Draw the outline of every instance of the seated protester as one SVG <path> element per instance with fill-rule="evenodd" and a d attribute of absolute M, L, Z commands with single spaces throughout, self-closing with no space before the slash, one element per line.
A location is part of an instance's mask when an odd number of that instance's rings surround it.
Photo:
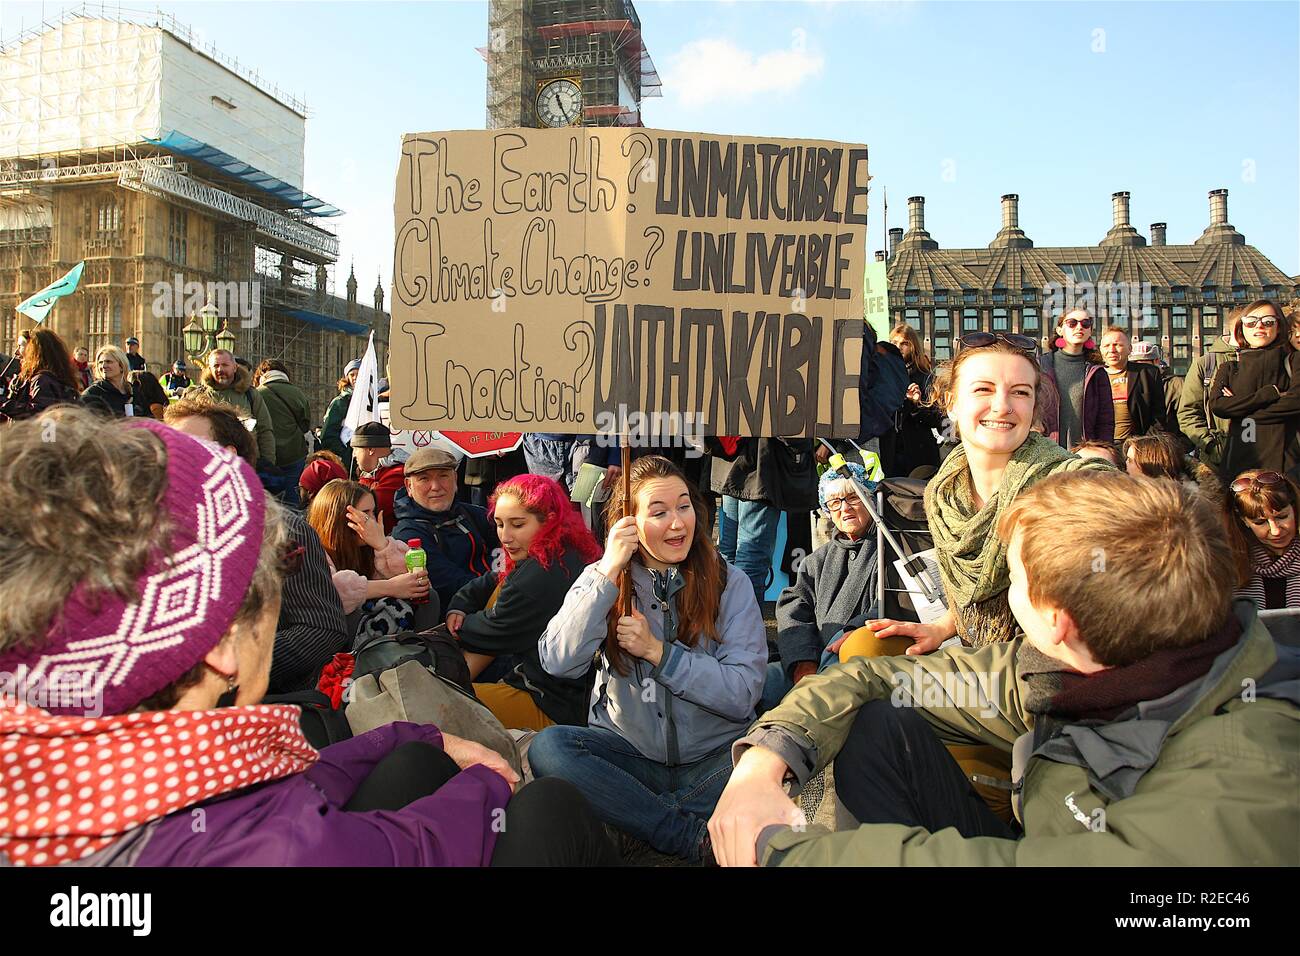
<path fill-rule="evenodd" d="M 296 706 L 258 705 L 267 689 L 286 540 L 278 506 L 264 494 L 251 467 L 229 452 L 151 420 L 115 424 L 78 408 L 58 411 L 58 442 L 43 441 L 40 421 L 8 425 L 0 468 L 0 510 L 34 509 L 42 521 L 6 524 L 0 539 L 0 671 L 21 676 L 0 693 L 0 767 L 22 758 L 21 776 L 0 773 L 0 865 L 174 866 L 443 865 L 615 862 L 616 851 L 577 793 L 560 781 L 510 794 L 518 778 L 499 755 L 430 726 L 397 722 L 317 752 L 301 734 Z M 72 755 L 79 770 L 98 781 L 94 800 L 56 801 L 54 792 L 72 779 Z M 95 562 L 68 561 L 67 541 L 92 540 L 98 546 Z M 175 599 L 160 611 L 150 603 L 164 586 Z M 30 802 L 14 797 L 29 783 Z M 196 808 L 207 825 L 194 827 Z"/>
<path fill-rule="evenodd" d="M 458 590 L 472 580 L 492 570 L 495 553 L 499 546 L 496 532 L 484 509 L 468 503 L 457 501 L 456 455 L 442 449 L 426 447 L 416 451 L 404 463 L 404 487 L 395 494 L 394 507 L 397 523 L 392 533 L 394 538 L 404 542 L 419 538 L 426 553 L 428 574 L 441 606 L 447 607 Z"/>
<path fill-rule="evenodd" d="M 371 634 L 394 634 L 415 627 L 415 606 L 431 600 L 428 574 L 421 570 L 407 571 L 404 559 L 409 547 L 403 542 L 385 536 L 375 513 L 375 496 L 370 490 L 353 481 L 334 480 L 330 482 L 315 496 L 307 513 L 307 521 L 319 536 L 328 558 L 332 577 L 348 619 L 347 630 L 358 641 Z M 430 613 L 432 620 L 439 619 L 436 606 Z"/>
<path fill-rule="evenodd" d="M 659 851 L 698 862 L 711 860 L 705 824 L 730 772 L 730 747 L 751 720 L 760 696 L 767 659 L 765 628 L 747 575 L 722 560 L 697 518 L 705 512 L 702 496 L 666 458 L 648 455 L 635 460 L 630 468 L 631 501 L 624 501 L 622 482 L 616 485 L 606 511 L 610 529 L 603 558 L 583 571 L 539 640 L 539 662 L 553 677 L 581 678 L 600 652 L 587 727 L 553 726 L 540 731 L 528 752 L 536 777 L 562 777 L 578 786 L 602 820 Z M 618 617 L 619 578 L 631 574 L 632 613 Z"/>
<path fill-rule="evenodd" d="M 1024 634 L 1013 642 L 916 658 L 860 659 L 804 681 L 736 747 L 737 767 L 710 823 L 715 852 L 723 865 L 1119 865 L 1261 866 L 1294 864 L 1300 811 L 1296 798 L 1295 754 L 1300 751 L 1300 655 L 1274 642 L 1248 601 L 1231 602 L 1234 557 L 1213 507 L 1178 483 L 1110 473 L 1052 476 L 1019 496 L 1000 520 L 998 534 L 1009 545 L 1012 607 Z M 983 741 L 1017 753 L 1017 826 L 1007 825 L 988 812 L 943 745 L 952 741 Z M 792 774 L 798 786 L 832 761 L 838 797 L 861 826 L 839 833 L 790 826 L 800 815 L 781 784 Z M 1114 598 L 1115 577 L 1146 599 L 1140 616 Z M 1099 548 L 1107 555 L 1107 574 L 1085 574 Z"/>
<path fill-rule="evenodd" d="M 390 534 L 395 527 L 394 496 L 404 486 L 404 473 L 403 464 L 399 462 L 385 464 L 392 450 L 391 433 L 388 427 L 379 422 L 368 422 L 360 425 L 352 435 L 350 443 L 358 476 L 357 481 L 374 492 L 385 532 Z"/>
<path fill-rule="evenodd" d="M 1300 489 L 1292 479 L 1277 472 L 1255 469 L 1243 473 L 1230 484 L 1235 531 L 1239 538 L 1239 554 L 1243 555 L 1240 578 L 1245 582 L 1238 592 L 1238 596 L 1249 598 L 1260 610 L 1300 607 L 1300 538 L 1297 534 L 1297 514 L 1300 507 Z"/>
<path fill-rule="evenodd" d="M 270 694 L 284 694 L 315 688 L 322 668 L 339 652 L 346 650 L 350 641 L 339 593 L 331 581 L 329 562 L 318 536 L 299 512 L 285 510 L 285 525 L 293 546 L 295 571 L 284 578 L 280 611 L 276 625 L 268 689 Z M 163 420 L 174 429 L 225 447 L 253 467 L 257 453 L 256 441 L 233 406 L 201 399 L 179 399 L 169 403 Z"/>
<path fill-rule="evenodd" d="M 1115 467 L 1119 467 L 1121 459 L 1121 454 L 1115 443 L 1098 440 L 1091 440 L 1078 443 L 1071 448 L 1070 452 L 1080 458 L 1093 458 L 1103 460 Z"/>
<path fill-rule="evenodd" d="M 507 728 L 539 730 L 553 724 L 585 724 L 591 683 L 586 672 L 573 679 L 551 676 L 540 665 L 537 643 L 551 618 L 559 611 L 568 591 L 586 565 L 599 559 L 601 551 L 558 481 L 537 475 L 522 475 L 498 484 L 489 506 L 505 556 L 503 570 L 484 575 L 463 586 L 452 599 L 446 621 L 450 632 L 461 642 L 472 678 L 476 678 L 497 655 L 519 655 L 523 659 L 501 683 L 474 683 L 475 694 Z"/>
<path fill-rule="evenodd" d="M 298 491 L 301 506 L 305 512 L 310 506 L 312 500 L 327 483 L 334 480 L 348 480 L 347 470 L 337 455 L 330 451 L 322 449 L 309 455 L 305 461 L 304 469 L 299 478 L 299 486 Z"/>
<path fill-rule="evenodd" d="M 763 698 L 765 706 L 775 706 L 789 689 L 806 677 L 837 661 L 841 638 L 878 612 L 875 606 L 877 557 L 871 517 L 850 482 L 828 470 L 819 481 L 818 496 L 821 509 L 828 516 L 836 528 L 830 540 L 801 561 L 794 581 L 783 590 L 776 604 L 777 642 L 781 660 L 769 664 Z M 848 463 L 852 473 L 874 495 L 877 483 L 868 481 L 865 469 L 857 463 Z"/>
<path fill-rule="evenodd" d="M 57 404 L 76 404 L 79 399 L 81 378 L 65 343 L 55 332 L 45 328 L 39 328 L 30 333 L 7 398 L 0 402 L 0 422 L 32 417 Z"/>
<path fill-rule="evenodd" d="M 1189 489 L 1199 491 L 1222 513 L 1226 513 L 1227 501 L 1223 485 L 1214 469 L 1192 460 L 1183 454 L 1181 442 L 1168 432 L 1129 438 L 1122 445 L 1125 468 L 1128 474 L 1181 481 L 1188 485 Z"/>

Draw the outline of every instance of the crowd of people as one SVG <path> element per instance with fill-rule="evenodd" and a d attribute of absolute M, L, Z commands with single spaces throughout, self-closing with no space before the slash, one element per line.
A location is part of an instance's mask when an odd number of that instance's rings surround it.
<path fill-rule="evenodd" d="M 1300 446 L 1300 311 L 1260 300 L 1235 311 L 1222 338 L 1178 381 L 1153 346 L 1079 308 L 1060 315 L 1049 349 L 1018 333 L 966 332 L 953 359 L 936 367 L 910 326 L 863 347 L 860 432 L 854 442 L 713 435 L 691 447 L 634 447 L 624 476 L 618 447 L 596 436 L 526 435 L 521 451 L 468 461 L 435 446 L 398 454 L 385 424 L 342 427 L 360 362 L 350 362 L 320 423 L 285 363 L 213 351 L 197 376 L 181 361 L 161 381 L 146 370 L 136 341 L 75 351 L 45 327 L 25 334 L 0 403 L 0 510 L 31 519 L 5 522 L 0 539 L 0 865 L 612 865 L 634 859 L 706 864 L 1295 864 L 1300 817 L 1300 616 Z M 439 648 L 454 660 L 418 658 L 512 741 L 505 754 L 492 739 L 404 719 L 322 741 L 306 718 L 347 712 L 366 649 L 384 641 Z M 885 616 L 876 582 L 893 555 L 877 547 L 878 475 L 918 483 L 945 607 L 924 620 Z M 820 543 L 797 562 L 765 623 L 781 522 Z M 817 776 L 853 826 L 812 826 L 794 798 Z M 584 464 L 604 468 L 596 494 L 575 500 Z M 91 540 L 94 559 L 69 560 L 69 549 Z"/>

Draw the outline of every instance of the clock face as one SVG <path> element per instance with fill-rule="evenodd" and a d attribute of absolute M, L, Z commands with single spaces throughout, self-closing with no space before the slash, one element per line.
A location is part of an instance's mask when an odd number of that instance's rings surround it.
<path fill-rule="evenodd" d="M 580 88 L 572 79 L 557 79 L 544 84 L 537 94 L 536 111 L 539 122 L 544 126 L 553 128 L 574 125 L 580 118 L 582 111 L 582 97 Z"/>

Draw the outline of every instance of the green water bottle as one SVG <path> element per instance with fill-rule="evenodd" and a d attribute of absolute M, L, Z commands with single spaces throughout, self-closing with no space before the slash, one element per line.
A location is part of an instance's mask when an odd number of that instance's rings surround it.
<path fill-rule="evenodd" d="M 414 538 L 407 541 L 409 549 L 405 556 L 405 565 L 408 572 L 427 568 L 427 555 L 419 538 Z M 427 603 L 427 598 L 413 603 Z"/>

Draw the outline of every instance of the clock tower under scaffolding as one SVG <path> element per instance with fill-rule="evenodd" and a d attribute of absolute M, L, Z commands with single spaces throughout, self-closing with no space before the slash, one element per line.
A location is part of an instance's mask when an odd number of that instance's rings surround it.
<path fill-rule="evenodd" d="M 489 7 L 489 33 L 487 45 L 479 50 L 487 64 L 487 128 L 557 126 L 643 126 L 641 104 L 644 97 L 661 96 L 661 84 L 643 40 L 640 21 L 631 0 L 491 0 Z M 540 111 L 537 102 L 544 91 L 548 98 Z M 575 102 L 572 110 L 564 109 L 570 98 Z"/>

